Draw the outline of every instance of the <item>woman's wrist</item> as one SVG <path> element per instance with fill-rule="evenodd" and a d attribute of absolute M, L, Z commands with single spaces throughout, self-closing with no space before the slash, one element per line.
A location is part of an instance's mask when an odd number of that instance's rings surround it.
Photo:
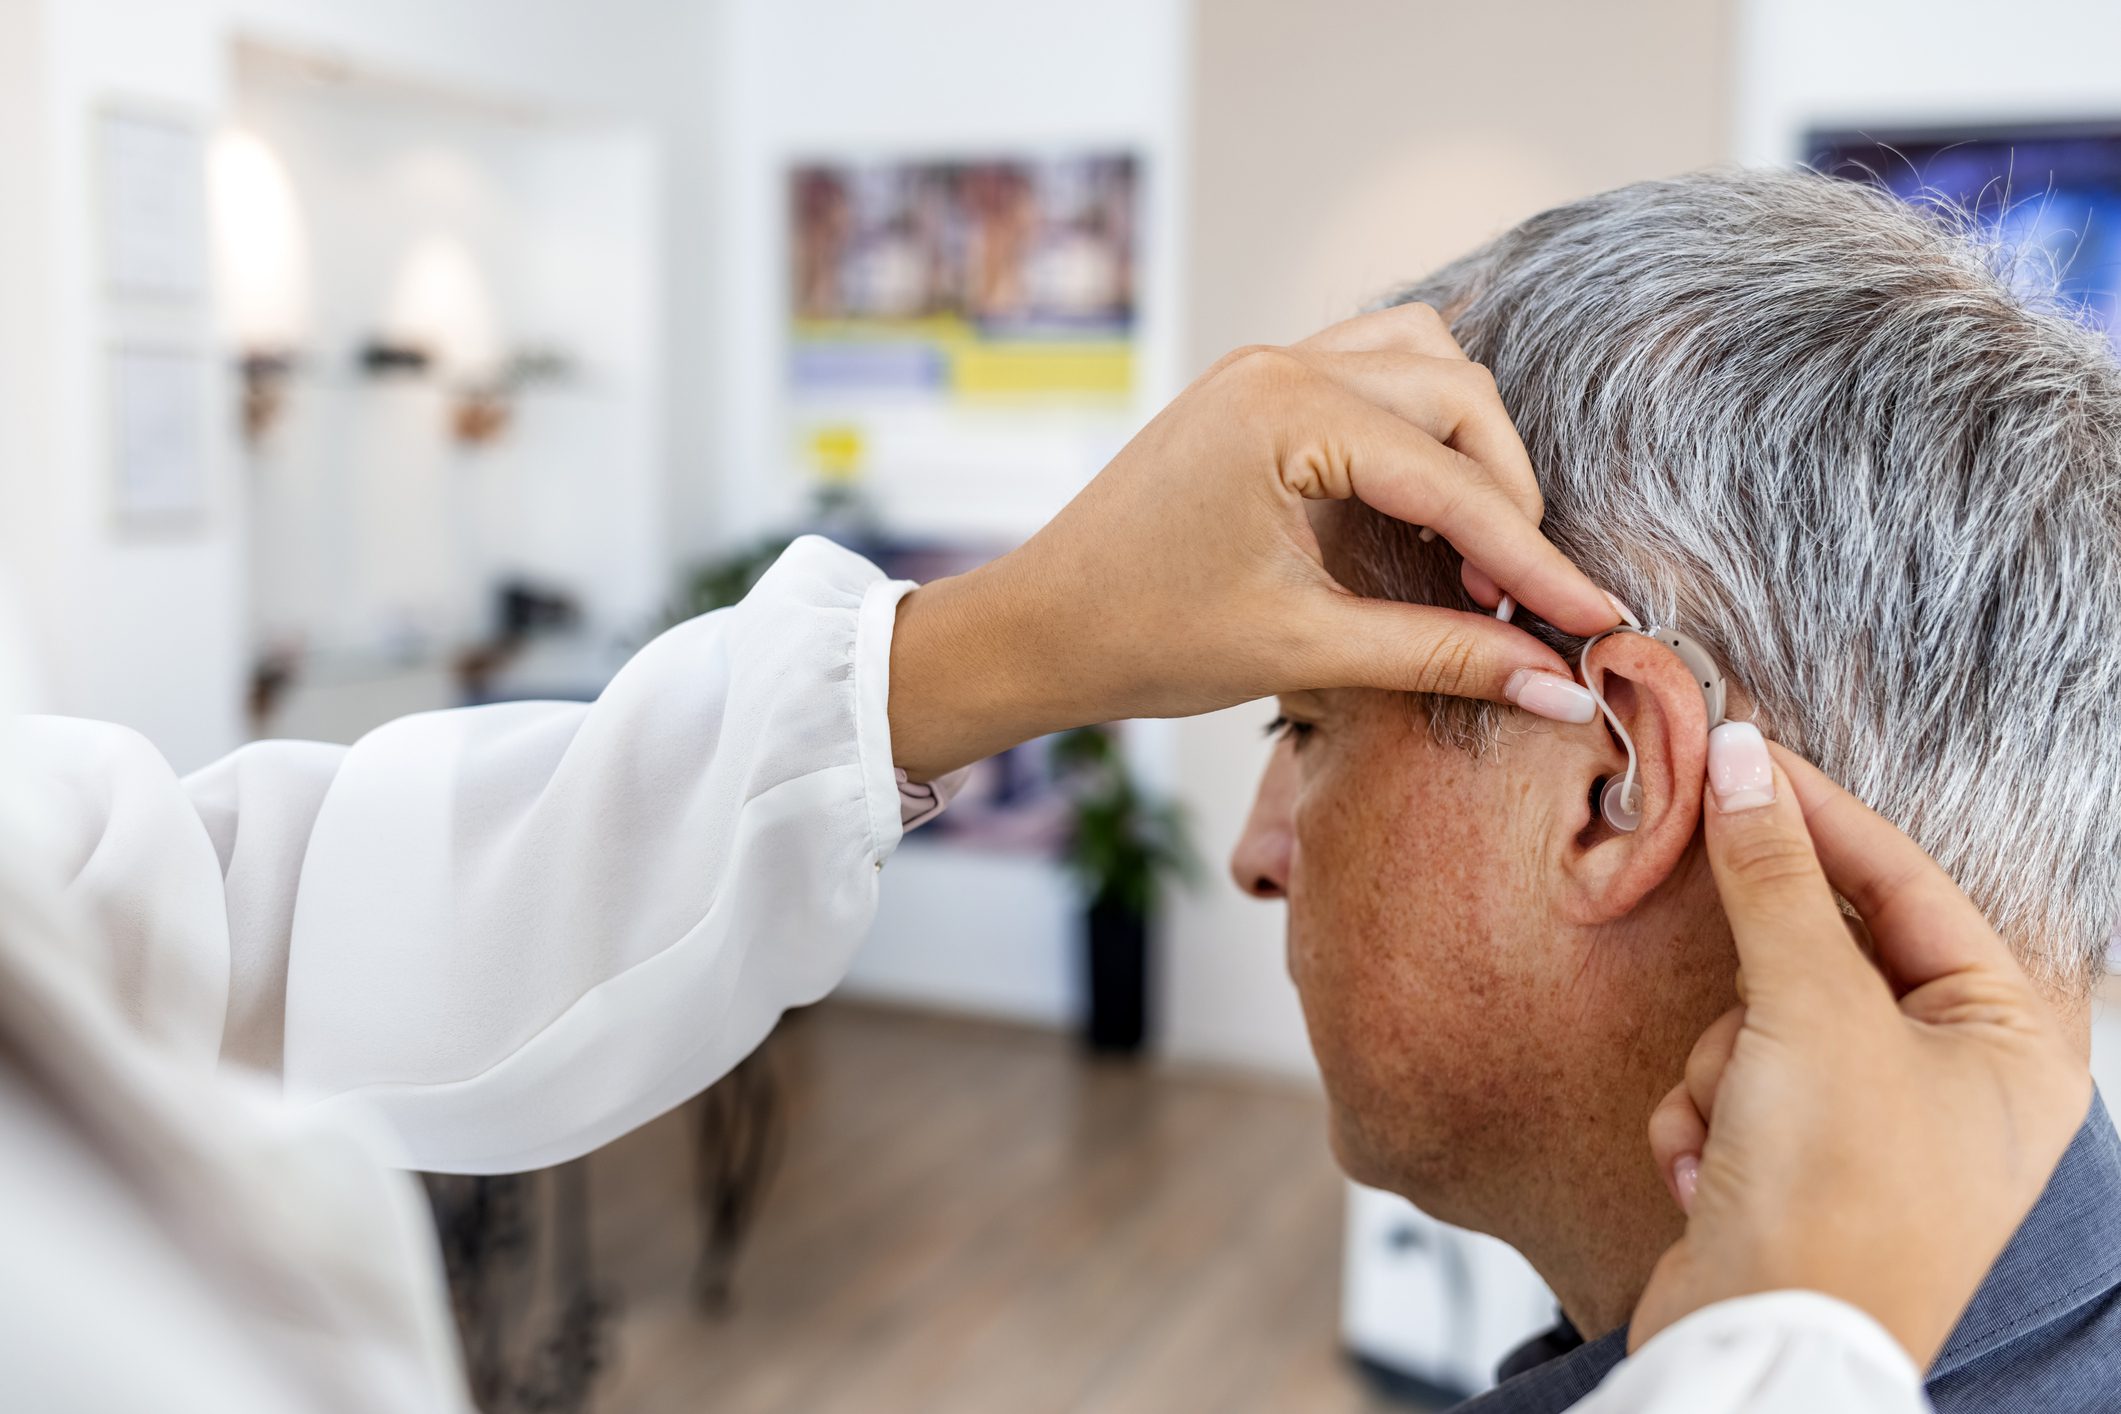
<path fill-rule="evenodd" d="M 1043 676 L 1029 667 L 1038 659 L 1034 625 L 1020 622 L 1003 587 L 1008 571 L 997 562 L 917 588 L 900 601 L 891 647 L 889 717 L 894 763 L 916 781 L 927 781 L 1068 723 L 1057 720 L 1039 685 Z"/>

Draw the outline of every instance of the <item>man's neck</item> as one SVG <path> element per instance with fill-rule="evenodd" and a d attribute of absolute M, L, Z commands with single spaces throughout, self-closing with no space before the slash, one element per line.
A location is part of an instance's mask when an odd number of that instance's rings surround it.
<path fill-rule="evenodd" d="M 1648 1108 L 1609 1094 L 1596 1108 L 1600 1113 L 1579 1112 L 1560 1147 L 1549 1144 L 1537 1158 L 1522 1156 L 1515 1169 L 1534 1181 L 1512 1187 L 1506 1207 L 1481 1213 L 1475 1224 L 1518 1249 L 1554 1293 L 1571 1324 L 1589 1341 L 1627 1323 L 1657 1261 L 1684 1230 L 1684 1220 L 1654 1166 L 1643 1131 Z"/>
<path fill-rule="evenodd" d="M 1683 1231 L 1684 1222 L 1666 1194 L 1657 1191 L 1660 1209 L 1625 1201 L 1611 1206 L 1590 1205 L 1573 1232 L 1557 1225 L 1546 1228 L 1547 1242 L 1535 1239 L 1513 1242 L 1553 1291 L 1569 1321 L 1587 1341 L 1627 1324 L 1657 1261 Z"/>
<path fill-rule="evenodd" d="M 1520 1252 L 1554 1292 L 1568 1321 L 1588 1341 L 1627 1324 L 1657 1261 L 1684 1230 L 1684 1221 L 1650 1160 L 1646 1140 L 1603 1146 L 1603 1138 L 1640 1135 L 1641 1125 L 1610 1115 L 1606 1123 L 1584 1127 L 1593 1146 L 1571 1160 L 1546 1167 L 1552 1178 L 1518 1208 L 1496 1233 Z M 2066 1032 L 2089 1055 L 2089 1003 L 2063 997 L 2051 1000 Z"/>

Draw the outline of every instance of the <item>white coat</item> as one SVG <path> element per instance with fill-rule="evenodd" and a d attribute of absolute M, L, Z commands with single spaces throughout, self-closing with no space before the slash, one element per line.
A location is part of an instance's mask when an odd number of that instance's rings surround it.
<path fill-rule="evenodd" d="M 0 1408 L 48 1411 L 461 1410 L 467 1407 L 425 1208 L 405 1169 L 483 1173 L 525 1170 L 573 1159 L 699 1092 L 756 1046 L 786 1008 L 819 999 L 841 978 L 873 915 L 880 872 L 903 832 L 888 735 L 887 670 L 899 584 L 848 552 L 814 538 L 792 547 L 743 605 L 672 628 L 630 662 L 594 704 L 524 703 L 425 714 L 387 724 L 351 747 L 261 742 L 180 780 L 146 741 L 118 727 L 52 718 L 18 719 L 0 751 L 0 1185 Z M 1867 1316 L 1818 1295 L 1783 1293 L 1712 1307 L 1657 1337 L 1579 1408 L 1590 1411 L 1850 1412 L 1925 1408 L 1911 1363 Z"/>

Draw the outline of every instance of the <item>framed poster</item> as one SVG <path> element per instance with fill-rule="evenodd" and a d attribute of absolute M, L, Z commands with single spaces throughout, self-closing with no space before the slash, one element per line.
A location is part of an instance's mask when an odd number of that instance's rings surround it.
<path fill-rule="evenodd" d="M 1140 164 L 1131 153 L 1105 152 L 966 160 L 821 161 L 798 164 L 789 172 L 791 386 L 800 402 L 872 397 L 945 403 L 1002 396 L 1098 402 L 1127 399 L 1134 386 Z"/>
<path fill-rule="evenodd" d="M 108 435 L 112 465 L 112 506 L 118 523 L 131 528 L 184 527 L 204 520 L 209 504 L 209 463 L 206 443 L 207 359 L 196 349 L 180 346 L 127 343 L 110 351 Z"/>
<path fill-rule="evenodd" d="M 145 105 L 113 104 L 97 112 L 98 190 L 104 284 L 115 297 L 188 302 L 202 300 L 207 288 L 207 247 L 205 145 L 200 126 L 186 115 Z"/>

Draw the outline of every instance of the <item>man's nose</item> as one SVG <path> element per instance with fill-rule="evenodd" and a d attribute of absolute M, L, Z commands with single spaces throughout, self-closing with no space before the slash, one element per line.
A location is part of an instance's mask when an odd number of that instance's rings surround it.
<path fill-rule="evenodd" d="M 1239 888 L 1257 899 L 1277 899 L 1286 895 L 1294 848 L 1292 813 L 1295 793 L 1295 773 L 1288 746 L 1277 746 L 1260 783 L 1253 805 L 1230 861 L 1231 875 Z"/>

